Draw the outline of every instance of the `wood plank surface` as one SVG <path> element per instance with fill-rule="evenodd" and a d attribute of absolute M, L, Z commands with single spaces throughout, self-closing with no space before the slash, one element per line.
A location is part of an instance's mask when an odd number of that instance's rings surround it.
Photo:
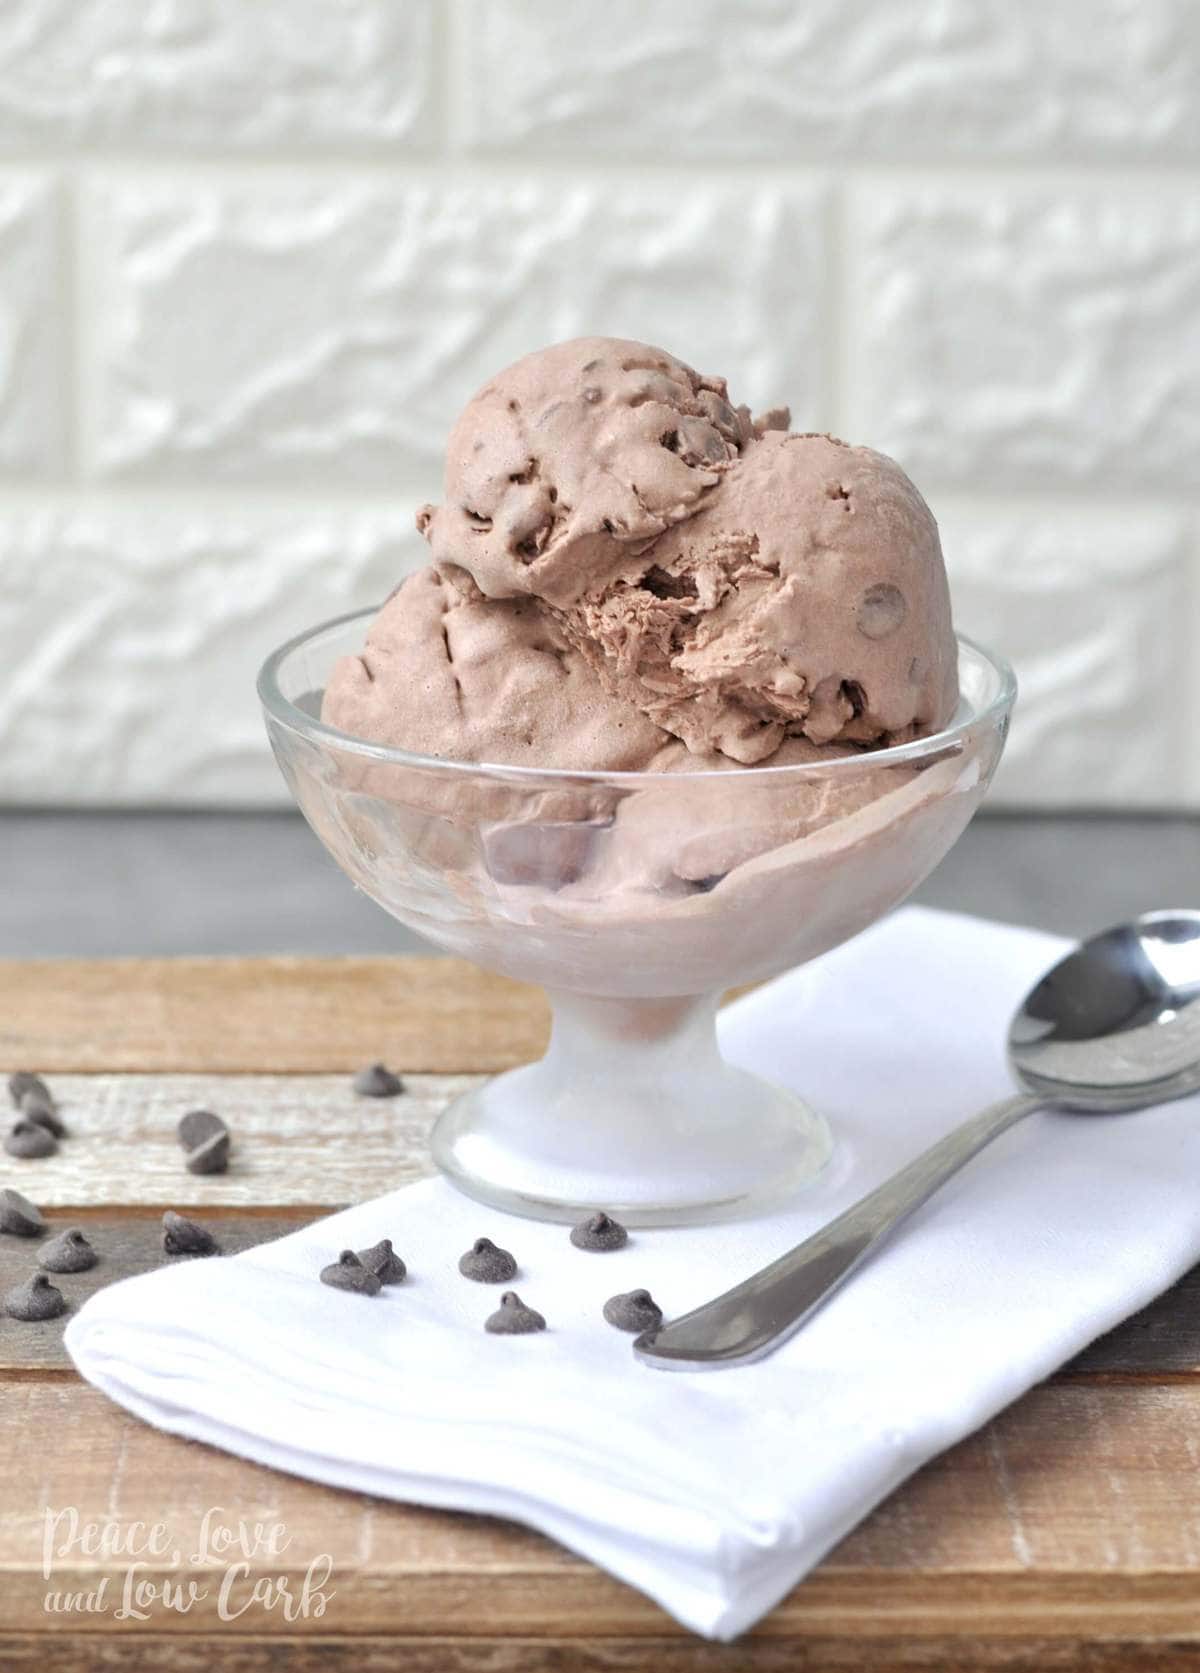
<path fill-rule="evenodd" d="M 549 1011 L 541 992 L 453 958 L 275 958 L 243 959 L 197 958 L 66 961 L 0 961 L 0 1069 L 25 1068 L 43 1072 L 346 1072 L 379 1058 L 415 1071 L 446 1072 L 494 1071 L 533 1059 L 544 1051 Z"/>
<path fill-rule="evenodd" d="M 431 1171 L 427 1141 L 433 1120 L 449 1100 L 478 1083 L 479 1076 L 430 1076 L 406 1073 L 404 1094 L 380 1100 L 355 1095 L 347 1075 L 49 1075 L 48 1081 L 70 1131 L 54 1156 L 27 1161 L 1 1156 L 3 1179 L 43 1206 L 150 1203 L 164 1206 L 342 1204 L 377 1196 Z M 215 1110 L 233 1133 L 229 1169 L 222 1175 L 189 1175 L 175 1131 L 181 1114 L 196 1108 Z"/>
<path fill-rule="evenodd" d="M 1192 1673 L 1200 1663 L 1200 1649 L 1192 1642 L 1104 1635 L 1083 1646 L 1068 1640 L 1021 1636 L 975 1637 L 966 1647 L 961 1637 L 900 1633 L 864 1644 L 848 1633 L 783 1640 L 743 1638 L 733 1645 L 656 1638 L 536 1639 L 514 1636 L 491 1640 L 451 1636 L 245 1637 L 231 1627 L 219 1637 L 171 1638 L 154 1633 L 102 1638 L 69 1634 L 55 1636 L 53 1665 L 49 1664 L 45 1634 L 0 1634 L 0 1665 L 9 1673 L 212 1673 L 215 1666 L 223 1673 L 969 1673 Z"/>
<path fill-rule="evenodd" d="M 47 1274 L 68 1302 L 68 1311 L 54 1319 L 29 1324 L 0 1313 L 0 1372 L 68 1371 L 71 1363 L 62 1344 L 62 1334 L 71 1315 L 92 1295 L 109 1284 L 189 1257 L 170 1257 L 163 1251 L 161 1218 L 157 1208 L 139 1217 L 100 1210 L 83 1217 L 68 1209 L 47 1213 L 49 1237 L 74 1224 L 84 1231 L 100 1259 L 92 1269 L 76 1274 Z M 218 1240 L 224 1255 L 234 1255 L 297 1229 L 314 1218 L 311 1208 L 287 1214 L 274 1213 L 249 1216 L 220 1210 L 204 1212 L 203 1221 Z M 40 1270 L 38 1263 L 39 1240 L 0 1235 L 0 1298 Z"/>
<path fill-rule="evenodd" d="M 0 1668 L 18 1670 L 264 1673 L 373 1672 L 556 1673 L 654 1668 L 656 1673 L 852 1672 L 1163 1673 L 1200 1666 L 1200 1268 L 1141 1315 L 1119 1327 L 973 1437 L 927 1466 L 860 1526 L 748 1637 L 724 1647 L 689 1636 L 644 1597 L 525 1527 L 338 1493 L 151 1430 L 78 1382 L 61 1357 L 61 1321 L 39 1328 L 0 1319 Z M 232 1251 L 427 1171 L 427 1129 L 449 1096 L 542 1048 L 546 1012 L 538 995 L 450 960 L 277 960 L 0 964 L 0 1066 L 47 1072 L 72 1130 L 56 1157 L 34 1163 L 0 1158 L 0 1177 L 48 1208 L 55 1224 L 82 1223 L 106 1256 L 94 1273 L 56 1280 L 75 1303 L 110 1276 L 157 1265 L 160 1209 L 196 1210 Z M 160 1521 L 179 1536 L 183 1574 L 208 1590 L 186 1613 L 154 1596 L 141 1617 L 119 1619 L 116 1608 L 131 1559 L 151 1562 L 138 1577 L 163 1586 L 181 1572 L 120 1551 L 70 1549 L 42 1570 L 46 1507 L 103 1530 Z M 222 1620 L 217 1602 L 227 1559 L 195 1554 L 206 1512 L 232 1523 L 283 1523 L 287 1551 L 253 1555 L 228 1601 L 246 1612 Z M 233 1164 L 225 1176 L 189 1176 L 174 1136 L 178 1115 L 195 1106 L 218 1109 L 234 1132 Z M 334 1562 L 326 1608 L 289 1621 L 248 1592 L 255 1580 L 300 1592 L 308 1563 L 325 1552 Z M 355 1097 L 347 1073 L 375 1057 L 406 1073 L 407 1095 L 382 1102 Z M 0 1237 L 0 1287 L 32 1271 L 37 1245 Z"/>
<path fill-rule="evenodd" d="M 0 1534 L 0 1622 L 7 1631 L 127 1633 L 137 1625 L 167 1635 L 220 1634 L 219 1592 L 229 1561 L 248 1561 L 226 1600 L 248 1603 L 255 1578 L 284 1576 L 295 1595 L 312 1560 L 326 1554 L 333 1564 L 324 1612 L 287 1623 L 289 1635 L 454 1634 L 463 1638 L 688 1638 L 654 1603 L 530 1530 L 488 1519 L 418 1509 L 325 1489 L 152 1430 L 76 1382 L 33 1381 L 8 1384 L 0 1436 L 0 1478 L 8 1484 Z M 932 1463 L 883 1505 L 754 1631 L 761 1640 L 853 1636 L 864 1668 L 881 1666 L 894 1635 L 927 1633 L 970 1645 L 982 1637 L 1200 1639 L 1200 1466 L 1195 1439 L 1200 1420 L 1200 1386 L 1136 1389 L 1058 1385 L 1041 1387 L 973 1438 Z M 186 1613 L 149 1598 L 144 1623 L 116 1618 L 130 1561 L 145 1562 L 138 1576 L 159 1585 L 182 1575 L 207 1591 Z M 205 1512 L 217 1523 L 283 1524 L 287 1548 L 250 1557 L 201 1550 Z M 163 1523 L 167 1556 L 80 1553 L 84 1525 L 125 1529 L 135 1520 Z M 47 1596 L 94 1591 L 104 1579 L 105 1606 L 86 1616 L 77 1607 L 47 1608 Z M 241 1633 L 270 1635 L 280 1623 L 257 1603 L 238 1618 Z M 43 1572 L 47 1506 L 57 1519 L 49 1581 Z M 42 1442 L 28 1468 L 32 1437 Z"/>

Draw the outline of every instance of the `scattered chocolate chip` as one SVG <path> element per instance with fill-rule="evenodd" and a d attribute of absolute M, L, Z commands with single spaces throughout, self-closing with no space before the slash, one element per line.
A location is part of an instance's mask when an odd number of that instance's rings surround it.
<path fill-rule="evenodd" d="M 213 1112 L 203 1109 L 196 1109 L 183 1114 L 177 1125 L 177 1139 L 183 1148 L 190 1151 L 207 1142 L 214 1136 L 229 1131 L 223 1119 Z"/>
<path fill-rule="evenodd" d="M 97 1254 L 87 1238 L 81 1230 L 73 1228 L 63 1232 L 43 1244 L 38 1253 L 38 1264 L 47 1271 L 57 1273 L 74 1273 L 88 1270 L 97 1263 Z"/>
<path fill-rule="evenodd" d="M 19 1108 L 22 1100 L 27 1094 L 35 1093 L 41 1102 L 54 1108 L 54 1100 L 44 1080 L 37 1075 L 29 1072 L 22 1071 L 11 1074 L 8 1079 L 8 1088 L 11 1099 L 15 1107 Z"/>
<path fill-rule="evenodd" d="M 516 1274 L 517 1264 L 512 1254 L 496 1245 L 486 1237 L 477 1238 L 471 1248 L 460 1257 L 457 1270 L 464 1276 L 477 1282 L 494 1283 L 511 1280 Z"/>
<path fill-rule="evenodd" d="M 204 1144 L 199 1146 L 187 1155 L 185 1164 L 189 1172 L 195 1175 L 209 1175 L 225 1172 L 228 1166 L 230 1143 L 230 1137 L 227 1132 L 215 1134 Z"/>
<path fill-rule="evenodd" d="M 179 1120 L 177 1134 L 180 1143 L 186 1153 L 186 1166 L 189 1172 L 200 1176 L 225 1172 L 228 1165 L 230 1144 L 230 1131 L 222 1118 L 210 1111 L 201 1109 L 188 1112 Z"/>
<path fill-rule="evenodd" d="M 602 1252 L 612 1251 L 624 1247 L 628 1235 L 625 1228 L 605 1213 L 600 1211 L 574 1227 L 570 1234 L 570 1241 L 576 1247 L 584 1250 Z"/>
<path fill-rule="evenodd" d="M 863 595 L 857 617 L 857 628 L 862 635 L 871 640 L 880 640 L 892 635 L 903 623 L 908 613 L 904 596 L 896 586 L 890 583 L 880 583 L 869 587 Z"/>
<path fill-rule="evenodd" d="M 353 1089 L 358 1095 L 379 1098 L 391 1098 L 404 1092 L 404 1084 L 401 1078 L 388 1069 L 381 1063 L 375 1063 L 360 1070 L 353 1078 Z"/>
<path fill-rule="evenodd" d="M 51 1319 L 60 1315 L 66 1310 L 67 1304 L 63 1295 L 44 1274 L 38 1273 L 25 1283 L 9 1291 L 5 1298 L 5 1309 L 10 1316 L 24 1322 L 33 1322 Z"/>
<path fill-rule="evenodd" d="M 382 1285 L 398 1283 L 404 1279 L 407 1271 L 406 1264 L 394 1251 L 391 1239 L 386 1238 L 370 1248 L 358 1251 L 357 1258 L 366 1269 L 377 1277 Z"/>
<path fill-rule="evenodd" d="M 53 1105 L 47 1102 L 41 1093 L 34 1091 L 27 1091 L 21 1098 L 19 1106 L 21 1118 L 41 1125 L 58 1140 L 66 1136 L 66 1128 Z"/>
<path fill-rule="evenodd" d="M 485 1320 L 485 1331 L 498 1334 L 518 1334 L 535 1332 L 547 1328 L 544 1316 L 524 1304 L 516 1292 L 509 1291 L 502 1294 L 500 1308 Z"/>
<path fill-rule="evenodd" d="M 169 1209 L 162 1217 L 164 1251 L 170 1255 L 208 1256 L 221 1254 L 219 1243 L 207 1229 Z"/>
<path fill-rule="evenodd" d="M 39 1159 L 53 1154 L 57 1149 L 57 1141 L 53 1133 L 37 1121 L 23 1117 L 14 1124 L 4 1141 L 4 1149 L 12 1156 L 23 1159 Z"/>
<path fill-rule="evenodd" d="M 663 1310 L 654 1302 L 648 1289 L 637 1289 L 630 1292 L 614 1295 L 604 1304 L 603 1315 L 607 1322 L 621 1330 L 637 1333 L 656 1328 L 663 1322 Z"/>
<path fill-rule="evenodd" d="M 39 1209 L 16 1190 L 5 1188 L 0 1190 L 0 1231 L 12 1235 L 31 1237 L 44 1235 L 46 1228 L 46 1223 Z"/>
<path fill-rule="evenodd" d="M 377 1295 L 382 1287 L 381 1278 L 368 1268 L 353 1250 L 344 1250 L 337 1261 L 323 1268 L 320 1274 L 320 1281 L 328 1286 L 355 1293 Z"/>

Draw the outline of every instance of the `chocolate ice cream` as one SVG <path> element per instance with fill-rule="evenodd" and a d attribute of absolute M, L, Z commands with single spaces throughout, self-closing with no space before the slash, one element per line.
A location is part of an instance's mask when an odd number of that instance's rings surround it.
<path fill-rule="evenodd" d="M 343 731 L 393 747 L 454 760 L 584 770 L 655 770 L 679 745 L 635 706 L 608 695 L 583 655 L 570 644 L 555 619 L 530 597 L 486 600 L 465 576 L 457 586 L 429 565 L 407 579 L 384 606 L 369 629 L 362 655 L 341 660 L 327 687 L 323 714 Z"/>
<path fill-rule="evenodd" d="M 361 657 L 340 663 L 326 691 L 324 718 L 359 736 L 441 758 L 581 770 L 673 770 L 784 761 L 789 739 L 829 748 L 831 756 L 906 741 L 946 725 L 957 702 L 956 652 L 937 526 L 916 488 L 893 460 L 828 436 L 787 433 L 785 408 L 758 420 L 730 401 L 724 380 L 701 376 L 663 351 L 633 342 L 589 337 L 531 354 L 495 378 L 468 403 L 447 444 L 445 503 L 422 509 L 417 521 L 432 546 L 433 567 L 409 579 L 383 609 Z"/>
<path fill-rule="evenodd" d="M 708 982 L 735 944 L 748 973 L 770 966 L 781 912 L 809 924 L 814 945 L 830 945 L 881 909 L 862 883 L 869 874 L 893 901 L 955 822 L 966 823 L 981 785 L 950 815 L 937 804 L 958 781 L 954 753 L 914 765 L 877 752 L 947 726 L 958 704 L 956 646 L 936 525 L 920 494 L 893 460 L 828 436 L 788 433 L 782 408 L 757 420 L 730 399 L 725 385 L 644 344 L 590 337 L 530 355 L 492 380 L 466 406 L 448 443 L 444 504 L 418 514 L 434 560 L 400 585 L 371 625 L 363 651 L 336 664 L 325 689 L 322 718 L 344 732 L 437 762 L 490 764 L 491 774 L 346 755 L 339 770 L 355 792 L 356 840 L 364 854 L 402 853 L 388 888 L 400 914 L 419 921 L 425 875 L 436 873 L 458 896 L 462 949 L 521 975 L 531 948 L 562 984 L 622 993 L 633 978 L 665 993 Z M 654 777 L 531 780 L 506 774 L 511 768 Z M 443 913 L 436 938 L 449 945 L 458 932 Z M 504 936 L 510 921 L 528 932 L 518 945 Z"/>

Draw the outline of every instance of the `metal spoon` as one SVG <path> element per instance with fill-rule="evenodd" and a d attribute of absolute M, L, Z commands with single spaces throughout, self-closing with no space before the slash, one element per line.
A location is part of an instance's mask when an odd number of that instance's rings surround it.
<path fill-rule="evenodd" d="M 1085 1114 L 1136 1110 L 1200 1090 L 1200 911 L 1157 911 L 1091 938 L 1059 962 L 1032 989 L 1010 1023 L 1008 1061 L 1023 1094 L 1004 1099 L 957 1128 L 811 1238 L 721 1296 L 635 1339 L 634 1352 L 645 1364 L 663 1369 L 700 1369 L 745 1364 L 765 1356 L 798 1330 L 896 1228 L 985 1146 L 1031 1112 L 1048 1105 Z"/>

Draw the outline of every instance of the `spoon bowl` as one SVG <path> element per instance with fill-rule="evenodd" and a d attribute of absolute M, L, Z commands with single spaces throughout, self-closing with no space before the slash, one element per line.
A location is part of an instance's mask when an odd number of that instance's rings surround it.
<path fill-rule="evenodd" d="M 1200 911 L 1173 910 L 1150 913 L 1092 937 L 1062 959 L 1032 988 L 1013 1019 L 1008 1036 L 1009 1063 L 1020 1086 L 1042 1102 L 1077 1111 L 1103 1113 L 1140 1108 L 1200 1090 Z"/>

